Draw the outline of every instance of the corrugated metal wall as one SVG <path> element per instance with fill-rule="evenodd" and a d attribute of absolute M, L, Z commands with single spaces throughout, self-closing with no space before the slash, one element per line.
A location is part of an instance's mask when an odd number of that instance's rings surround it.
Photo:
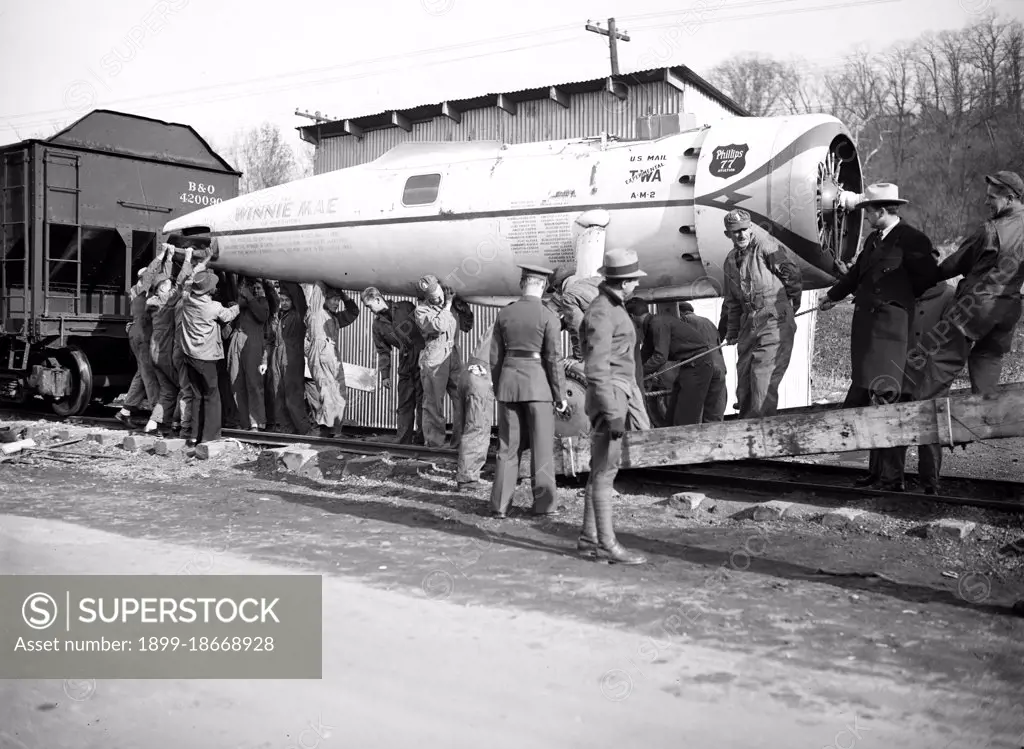
<path fill-rule="evenodd" d="M 594 136 L 604 132 L 626 138 L 635 138 L 636 117 L 652 114 L 666 114 L 687 111 L 695 114 L 698 126 L 735 115 L 695 87 L 687 86 L 685 93 L 663 81 L 630 86 L 627 100 L 621 100 L 605 91 L 571 95 L 568 109 L 549 99 L 518 103 L 516 116 L 494 107 L 462 112 L 461 124 L 444 117 L 435 117 L 430 121 L 413 123 L 411 133 L 397 127 L 367 131 L 361 139 L 350 136 L 325 138 L 316 151 L 314 173 L 318 174 L 372 161 L 400 143 L 408 141 L 442 141 L 495 140 L 510 144 Z"/>

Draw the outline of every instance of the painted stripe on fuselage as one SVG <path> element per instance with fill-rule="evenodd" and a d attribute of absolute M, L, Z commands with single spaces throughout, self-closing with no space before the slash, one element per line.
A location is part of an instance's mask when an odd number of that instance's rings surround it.
<path fill-rule="evenodd" d="M 601 203 L 578 205 L 543 206 L 527 209 L 513 209 L 459 213 L 443 213 L 420 216 L 400 216 L 377 219 L 368 219 L 285 226 L 263 227 L 249 229 L 217 231 L 208 233 L 210 237 L 235 236 L 367 226 L 380 226 L 401 224 L 474 220 L 481 219 L 582 212 L 595 209 L 613 210 L 655 208 L 686 207 L 693 206 L 695 201 L 691 198 L 642 202 L 610 203 Z"/>

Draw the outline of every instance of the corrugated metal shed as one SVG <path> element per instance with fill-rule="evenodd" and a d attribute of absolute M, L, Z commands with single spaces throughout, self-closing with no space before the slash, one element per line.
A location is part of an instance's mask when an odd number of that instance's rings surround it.
<path fill-rule="evenodd" d="M 699 126 L 724 118 L 747 114 L 742 108 L 687 68 L 679 66 L 604 78 L 426 105 L 298 128 L 303 139 L 316 145 L 314 173 L 318 174 L 372 161 L 400 143 L 408 141 L 463 141 L 491 139 L 510 144 L 596 136 L 603 132 L 629 139 L 636 137 L 637 117 L 684 112 L 694 115 Z"/>

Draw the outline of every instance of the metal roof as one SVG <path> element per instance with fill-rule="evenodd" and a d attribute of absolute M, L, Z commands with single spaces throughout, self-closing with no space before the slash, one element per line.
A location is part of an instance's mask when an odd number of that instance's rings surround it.
<path fill-rule="evenodd" d="M 628 95 L 628 86 L 664 82 L 679 85 L 686 83 L 698 89 L 740 117 L 750 114 L 736 102 L 686 66 L 672 66 L 580 81 L 563 83 L 502 93 L 490 93 L 464 99 L 452 100 L 354 117 L 342 118 L 329 122 L 297 127 L 302 139 L 316 144 L 320 139 L 346 135 L 358 135 L 364 130 L 399 127 L 409 130 L 412 122 L 427 120 L 444 115 L 457 120 L 460 113 L 466 110 L 499 107 L 513 112 L 516 103 L 598 91 L 605 89 L 623 97 Z"/>
<path fill-rule="evenodd" d="M 0 151 L 17 148 L 33 143 L 41 143 L 194 167 L 240 175 L 236 169 L 212 149 L 210 145 L 190 126 L 112 110 L 98 109 L 90 112 L 47 139 L 31 139 L 0 147 Z"/>

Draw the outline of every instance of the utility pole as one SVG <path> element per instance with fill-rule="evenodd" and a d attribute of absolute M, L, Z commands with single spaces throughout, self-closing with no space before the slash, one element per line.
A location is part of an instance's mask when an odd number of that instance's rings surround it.
<path fill-rule="evenodd" d="M 608 18 L 608 28 L 605 29 L 596 24 L 587 23 L 586 30 L 610 37 L 609 38 L 610 56 L 612 75 L 619 75 L 617 47 L 617 41 L 620 39 L 627 42 L 631 40 L 627 33 L 617 31 L 614 18 Z"/>
<path fill-rule="evenodd" d="M 328 115 L 322 115 L 320 111 L 313 113 L 306 112 L 301 111 L 297 108 L 294 113 L 297 116 L 299 116 L 314 120 L 318 124 L 329 122 L 332 120 Z"/>

